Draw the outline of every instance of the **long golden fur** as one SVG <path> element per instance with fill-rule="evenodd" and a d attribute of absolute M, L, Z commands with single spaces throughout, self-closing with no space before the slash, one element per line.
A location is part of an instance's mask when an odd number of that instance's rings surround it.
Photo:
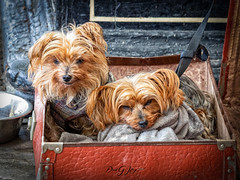
<path fill-rule="evenodd" d="M 204 131 L 202 135 L 203 138 L 208 139 L 216 139 L 217 135 L 216 122 L 216 114 L 214 105 L 215 105 L 214 99 L 212 95 L 211 95 L 207 92 L 200 90 L 200 88 L 195 84 L 193 80 L 188 77 L 189 76 L 182 75 L 180 78 L 180 89 L 182 89 L 185 95 L 185 102 L 195 111 L 199 118 L 202 122 L 204 126 Z"/>
<path fill-rule="evenodd" d="M 45 33 L 29 50 L 29 57 L 30 63 L 28 71 L 29 76 L 33 82 L 33 86 L 38 89 L 38 93 L 42 99 L 44 98 L 49 101 L 56 100 L 65 100 L 67 106 L 74 106 L 79 101 L 83 102 L 82 108 L 85 108 L 85 103 L 89 94 L 90 94 L 92 90 L 106 83 L 108 78 L 108 68 L 107 59 L 105 55 L 107 45 L 103 37 L 102 28 L 96 23 L 89 22 L 79 26 L 71 25 L 67 28 L 63 29 L 63 31 L 57 31 Z M 46 127 L 49 131 L 45 134 L 50 141 L 56 141 L 61 133 L 62 129 L 54 125 L 54 122 L 48 122 L 46 119 Z M 83 134 L 92 134 L 91 131 L 95 132 L 94 128 L 90 128 L 90 132 L 83 132 Z M 90 121 L 86 119 L 86 125 L 87 127 Z M 49 121 L 53 121 L 53 117 L 49 117 Z M 47 115 L 51 115 L 48 112 Z"/>
<path fill-rule="evenodd" d="M 152 73 L 149 72 L 137 74 L 131 77 L 127 77 L 100 87 L 94 90 L 90 95 L 87 102 L 86 111 L 88 115 L 98 130 L 103 130 L 109 125 L 115 123 L 126 123 L 136 130 L 140 130 L 150 128 L 160 116 L 162 116 L 168 109 L 176 109 L 183 103 L 184 97 L 184 93 L 179 89 L 180 83 L 178 77 L 174 71 L 167 69 L 160 69 Z"/>

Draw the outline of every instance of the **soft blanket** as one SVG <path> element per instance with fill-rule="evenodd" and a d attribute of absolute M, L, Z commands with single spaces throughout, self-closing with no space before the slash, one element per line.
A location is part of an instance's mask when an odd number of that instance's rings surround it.
<path fill-rule="evenodd" d="M 199 139 L 199 137 L 203 132 L 204 128 L 202 123 L 196 114 L 187 104 L 183 103 L 183 105 L 179 107 L 176 111 L 168 111 L 165 115 L 160 117 L 152 127 L 147 130 L 142 131 L 138 131 L 133 129 L 129 126 L 125 124 L 112 125 L 107 128 L 103 131 L 100 131 L 98 135 L 98 141 L 109 142 L 140 142 L 147 141 L 145 142 L 158 141 L 171 141 L 187 139 Z"/>
<path fill-rule="evenodd" d="M 160 117 L 152 127 L 147 130 L 139 131 L 132 129 L 129 125 L 125 124 L 117 124 L 108 126 L 105 130 L 99 132 L 97 137 L 97 141 L 102 142 L 142 142 L 165 141 L 174 141 L 186 139 L 200 139 L 199 137 L 203 132 L 204 128 L 202 123 L 196 114 L 187 104 L 183 103 L 183 105 L 179 107 L 176 111 L 170 110 L 165 113 L 165 115 Z M 96 140 L 80 135 L 68 133 L 63 133 L 59 141 L 67 142 L 92 142 Z"/>

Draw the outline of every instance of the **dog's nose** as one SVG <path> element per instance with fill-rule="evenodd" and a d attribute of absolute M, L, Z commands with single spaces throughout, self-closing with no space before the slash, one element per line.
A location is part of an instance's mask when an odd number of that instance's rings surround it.
<path fill-rule="evenodd" d="M 148 123 L 148 121 L 146 120 L 142 120 L 144 121 L 139 121 L 138 123 L 141 128 L 143 128 L 147 127 Z"/>
<path fill-rule="evenodd" d="M 69 75 L 65 75 L 62 77 L 65 82 L 69 82 L 70 81 L 72 77 Z"/>

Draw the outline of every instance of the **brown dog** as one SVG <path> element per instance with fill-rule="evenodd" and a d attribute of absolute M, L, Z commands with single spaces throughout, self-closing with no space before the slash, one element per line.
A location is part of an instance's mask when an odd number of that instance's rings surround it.
<path fill-rule="evenodd" d="M 45 137 L 50 141 L 57 141 L 64 130 L 68 131 L 70 129 L 82 134 L 90 136 L 95 135 L 97 131 L 85 113 L 85 107 L 88 96 L 92 91 L 94 89 L 107 83 L 108 79 L 108 68 L 107 59 L 105 55 L 107 45 L 103 37 L 102 28 L 96 23 L 89 22 L 80 26 L 70 25 L 66 32 L 49 32 L 45 34 L 33 45 L 29 51 L 29 57 L 30 63 L 28 72 L 34 87 L 38 89 L 39 96 L 50 102 L 50 107 L 48 108 L 51 112 L 47 113 L 45 128 Z"/>

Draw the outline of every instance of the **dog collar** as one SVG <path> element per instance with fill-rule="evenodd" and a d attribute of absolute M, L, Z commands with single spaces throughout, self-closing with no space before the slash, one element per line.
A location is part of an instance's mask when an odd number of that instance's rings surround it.
<path fill-rule="evenodd" d="M 66 131 L 72 133 L 81 133 L 81 130 L 77 129 L 74 129 L 69 126 L 70 121 L 71 121 L 80 117 L 84 117 L 88 118 L 85 111 L 84 103 L 80 101 L 80 102 L 71 107 L 67 106 L 65 100 L 55 100 L 50 102 L 50 112 L 56 123 L 58 125 Z"/>

